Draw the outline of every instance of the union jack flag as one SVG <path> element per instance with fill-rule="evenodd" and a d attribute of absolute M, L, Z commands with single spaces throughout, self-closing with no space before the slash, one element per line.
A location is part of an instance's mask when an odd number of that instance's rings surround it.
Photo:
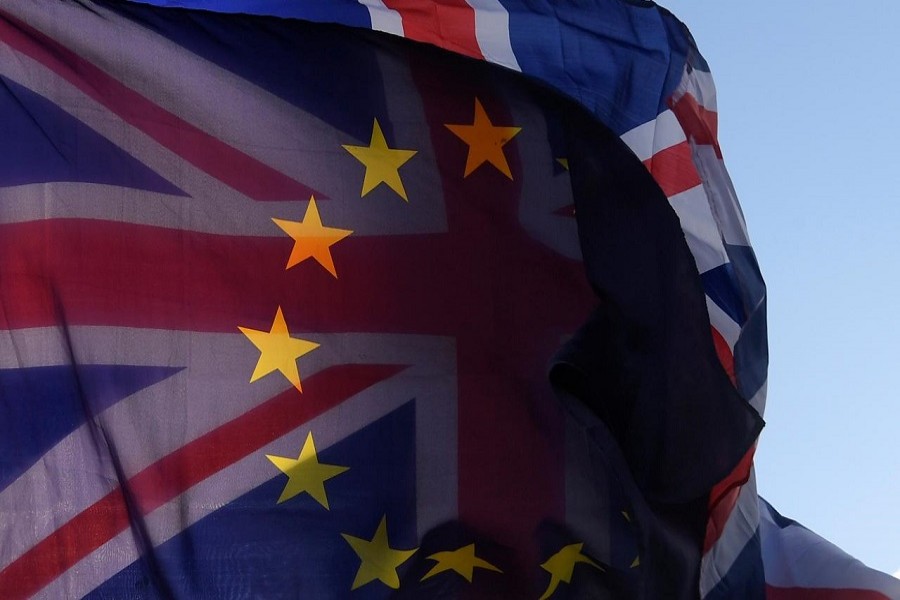
<path fill-rule="evenodd" d="M 501 1 L 159 2 L 163 4 L 283 17 L 231 16 L 107 1 L 0 1 L 0 61 L 3 161 L 0 165 L 0 292 L 3 296 L 0 377 L 3 461 L 0 466 L 0 589 L 4 598 L 430 597 L 562 598 L 791 596 L 795 581 L 764 554 L 798 531 L 757 499 L 752 469 L 753 444 L 765 405 L 765 290 L 716 141 L 715 92 L 706 66 L 682 24 L 652 3 L 609 0 L 571 6 Z M 603 372 L 601 393 L 634 394 L 627 414 L 605 413 L 592 382 L 546 374 L 553 364 Z M 894 585 L 866 572 L 872 597 L 900 597 Z M 604 371 L 607 360 L 618 373 L 639 374 L 642 388 Z M 452 52 L 402 42 L 368 30 L 398 35 Z M 678 518 L 658 509 L 667 503 L 681 507 Z"/>

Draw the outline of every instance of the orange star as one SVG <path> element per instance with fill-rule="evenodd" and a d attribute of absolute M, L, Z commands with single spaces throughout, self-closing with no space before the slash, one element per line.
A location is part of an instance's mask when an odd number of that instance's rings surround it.
<path fill-rule="evenodd" d="M 469 145 L 467 160 L 464 175 L 466 177 L 482 164 L 488 162 L 512 180 L 512 175 L 503 150 L 503 146 L 522 130 L 518 127 L 510 127 L 494 126 L 487 115 L 480 102 L 476 97 L 474 121 L 472 125 L 464 125 L 444 124 L 448 129 Z"/>
<path fill-rule="evenodd" d="M 286 267 L 288 269 L 309 258 L 313 258 L 333 276 L 337 277 L 336 271 L 330 249 L 332 245 L 352 234 L 352 230 L 347 230 L 323 226 L 315 201 L 312 196 L 302 222 L 297 222 L 278 219 L 272 219 L 278 227 L 294 239 L 294 245 Z"/>

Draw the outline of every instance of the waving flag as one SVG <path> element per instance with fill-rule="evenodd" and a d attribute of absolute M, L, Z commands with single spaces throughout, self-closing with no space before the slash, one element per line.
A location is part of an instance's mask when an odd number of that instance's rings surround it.
<path fill-rule="evenodd" d="M 654 5 L 600 0 L 590 6 L 527 6 L 516 3 L 190 2 L 191 7 L 269 14 L 289 19 L 164 9 L 119 2 L 36 0 L 0 3 L 0 102 L 3 106 L 0 176 L 0 409 L 0 589 L 3 597 L 624 598 L 687 597 L 762 593 L 762 553 L 780 533 L 758 517 L 751 465 L 765 394 L 764 289 L 715 140 L 715 104 L 707 70 L 682 25 Z M 399 34 L 442 50 L 367 30 Z M 784 575 L 768 592 L 787 589 Z"/>

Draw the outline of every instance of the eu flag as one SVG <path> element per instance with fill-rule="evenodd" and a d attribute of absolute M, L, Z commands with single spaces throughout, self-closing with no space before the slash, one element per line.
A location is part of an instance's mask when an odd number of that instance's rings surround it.
<path fill-rule="evenodd" d="M 697 589 L 710 490 L 733 471 L 758 436 L 762 420 L 733 385 L 711 336 L 704 283 L 668 196 L 620 135 L 635 117 L 621 106 L 604 121 L 571 98 L 515 71 L 377 32 L 302 20 L 218 14 L 99 1 L 45 0 L 0 9 L 0 107 L 0 327 L 0 589 L 3 597 L 174 598 L 557 598 L 690 597 Z M 656 112 L 659 98 L 638 104 Z"/>

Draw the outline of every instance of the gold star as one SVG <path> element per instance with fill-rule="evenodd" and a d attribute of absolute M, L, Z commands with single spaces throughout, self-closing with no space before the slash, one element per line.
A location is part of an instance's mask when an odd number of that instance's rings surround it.
<path fill-rule="evenodd" d="M 306 492 L 324 508 L 329 510 L 329 506 L 324 486 L 324 482 L 348 470 L 348 467 L 339 466 L 319 463 L 312 433 L 309 432 L 298 458 L 296 459 L 272 455 L 265 455 L 278 469 L 288 476 L 288 480 L 277 502 L 279 504 L 301 493 Z"/>
<path fill-rule="evenodd" d="M 280 371 L 298 390 L 302 392 L 300 376 L 296 362 L 298 358 L 319 347 L 317 343 L 295 338 L 291 338 L 280 306 L 279 305 L 270 332 L 261 331 L 243 327 L 238 328 L 260 350 L 260 357 L 250 380 L 251 383 L 276 370 Z"/>
<path fill-rule="evenodd" d="M 345 534 L 341 534 L 361 560 L 361 564 L 350 590 L 354 590 L 376 579 L 393 589 L 400 589 L 400 580 L 396 569 L 411 557 L 417 550 L 397 550 L 390 547 L 387 534 L 386 523 L 386 517 L 383 517 L 371 541 Z"/>
<path fill-rule="evenodd" d="M 558 164 L 560 164 L 564 169 L 568 171 L 569 169 L 568 159 L 566 158 L 557 158 L 556 160 Z"/>
<path fill-rule="evenodd" d="M 286 267 L 288 269 L 309 258 L 313 258 L 330 273 L 336 278 L 337 275 L 330 250 L 331 246 L 353 233 L 353 231 L 323 226 L 315 201 L 311 196 L 303 221 L 299 222 L 276 219 L 271 220 L 294 240 L 294 245 Z"/>
<path fill-rule="evenodd" d="M 389 148 L 383 133 L 377 120 L 375 118 L 369 147 L 362 146 L 342 145 L 346 150 L 365 166 L 366 170 L 361 194 L 362 198 L 380 184 L 385 183 L 403 199 L 408 202 L 408 198 L 400 177 L 399 168 L 418 152 L 414 150 L 405 150 Z"/>
<path fill-rule="evenodd" d="M 474 121 L 472 125 L 462 125 L 444 124 L 447 128 L 469 145 L 467 160 L 464 174 L 465 178 L 483 163 L 489 162 L 509 178 L 513 178 L 502 147 L 522 130 L 518 127 L 508 127 L 494 126 L 488 117 L 480 102 L 476 97 Z"/>
<path fill-rule="evenodd" d="M 427 557 L 437 562 L 427 574 L 422 579 L 422 581 L 442 572 L 451 570 L 456 572 L 465 578 L 468 582 L 472 583 L 473 572 L 476 567 L 502 573 L 500 569 L 475 555 L 475 544 L 470 544 L 454 551 L 449 551 L 439 552 Z"/>
<path fill-rule="evenodd" d="M 540 566 L 551 574 L 551 580 L 547 589 L 539 600 L 546 600 L 553 594 L 561 582 L 570 583 L 573 574 L 574 568 L 577 563 L 586 563 L 602 571 L 602 567 L 588 557 L 581 553 L 583 545 L 582 543 L 568 545 L 564 547 Z"/>

